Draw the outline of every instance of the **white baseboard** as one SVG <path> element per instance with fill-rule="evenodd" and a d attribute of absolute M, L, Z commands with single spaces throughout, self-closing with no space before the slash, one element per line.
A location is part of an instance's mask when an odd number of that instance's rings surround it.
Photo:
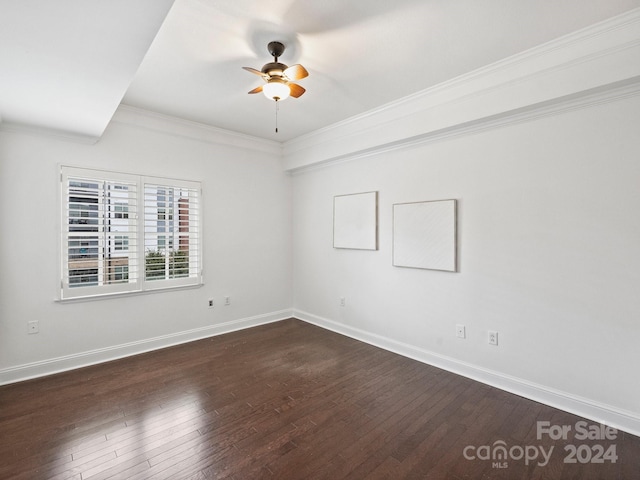
<path fill-rule="evenodd" d="M 279 311 L 231 321 L 223 323 L 123 344 L 50 359 L 21 365 L 0 370 L 0 385 L 8 384 L 53 374 L 114 360 L 155 350 L 189 342 L 282 320 L 292 317 L 292 309 Z"/>
<path fill-rule="evenodd" d="M 8 384 L 101 363 L 193 341 L 279 321 L 292 317 L 401 355 L 443 369 L 515 394 L 621 430 L 640 437 L 640 418 L 637 414 L 568 393 L 480 367 L 340 323 L 302 311 L 287 309 L 200 328 L 119 345 L 7 368 L 0 370 L 0 385 Z"/>
<path fill-rule="evenodd" d="M 640 437 L 640 416 L 637 414 L 528 381 L 483 368 L 407 344 L 302 311 L 294 309 L 292 314 L 295 318 L 378 347 L 486 384 L 535 401 L 635 435 Z"/>

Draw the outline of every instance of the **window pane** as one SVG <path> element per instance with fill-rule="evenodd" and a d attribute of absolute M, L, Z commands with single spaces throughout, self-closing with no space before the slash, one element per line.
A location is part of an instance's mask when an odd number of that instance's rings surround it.
<path fill-rule="evenodd" d="M 199 267 L 198 224 L 198 189 L 165 185 L 145 184 L 144 190 L 145 194 L 144 217 L 146 261 L 145 278 L 149 280 L 185 278 L 197 276 Z M 176 222 L 175 215 L 177 211 L 178 217 Z"/>
<path fill-rule="evenodd" d="M 135 270 L 136 242 L 137 229 L 135 217 L 137 194 L 136 184 L 106 179 L 91 179 L 68 176 L 66 183 L 67 187 L 66 200 L 66 273 L 63 280 L 70 288 L 102 286 L 127 283 L 136 279 Z"/>

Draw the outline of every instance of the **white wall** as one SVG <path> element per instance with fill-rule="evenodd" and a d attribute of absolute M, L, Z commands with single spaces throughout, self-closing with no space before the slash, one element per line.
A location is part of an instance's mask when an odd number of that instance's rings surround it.
<path fill-rule="evenodd" d="M 640 97 L 631 97 L 420 145 L 407 146 L 333 164 L 302 169 L 293 175 L 294 277 L 294 310 L 299 317 L 335 330 L 586 415 L 614 418 L 618 425 L 637 432 L 640 421 L 640 387 L 636 371 L 640 361 L 640 247 Z M 393 203 L 458 198 L 459 202 L 459 274 L 391 266 Z M 332 217 L 333 195 L 379 190 L 379 251 L 338 250 L 332 248 Z M 499 347 L 487 345 L 487 330 L 499 331 Z M 455 324 L 466 324 L 467 339 L 455 337 Z M 346 297 L 346 307 L 339 307 L 339 297 Z"/>
<path fill-rule="evenodd" d="M 0 383 L 45 373 L 290 316 L 291 298 L 291 256 L 290 177 L 282 171 L 279 145 L 216 131 L 208 132 L 195 126 L 159 117 L 150 117 L 128 110 L 120 113 L 96 145 L 83 145 L 47 137 L 0 131 L 0 218 L 2 222 L 0 251 Z M 203 181 L 204 263 L 205 284 L 202 288 L 75 303 L 57 303 L 59 287 L 59 164 L 63 164 Z M 40 334 L 27 335 L 27 321 L 39 320 Z M 231 295 L 232 305 L 223 307 L 224 295 Z M 208 298 L 215 298 L 215 309 L 206 308 Z M 166 131 L 189 133 L 177 136 Z"/>
<path fill-rule="evenodd" d="M 516 56 L 395 103 L 281 145 L 121 107 L 99 143 L 91 146 L 0 130 L 0 384 L 283 318 L 291 315 L 541 401 L 640 434 L 640 387 L 635 369 L 640 362 L 640 248 L 640 61 L 640 9 Z M 204 183 L 205 283 L 204 288 L 78 303 L 58 303 L 59 198 L 57 176 L 59 163 L 199 180 Z M 391 215 L 393 203 L 458 198 L 460 273 L 391 267 Z M 336 250 L 332 248 L 332 196 L 379 190 L 379 251 Z M 487 345 L 487 330 L 499 331 L 499 347 Z M 27 336 L 29 320 L 39 320 L 41 333 Z M 467 339 L 455 338 L 455 324 L 466 324 Z M 231 295 L 232 306 L 222 306 L 224 295 Z M 212 311 L 206 307 L 208 297 L 218 304 Z"/>

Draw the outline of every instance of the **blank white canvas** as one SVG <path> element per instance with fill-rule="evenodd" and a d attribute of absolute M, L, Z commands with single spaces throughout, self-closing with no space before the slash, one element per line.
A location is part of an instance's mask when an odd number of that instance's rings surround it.
<path fill-rule="evenodd" d="M 456 271 L 456 200 L 443 200 L 412 203 L 398 204 L 393 205 L 393 266 L 451 271 Z"/>
<path fill-rule="evenodd" d="M 356 249 L 377 250 L 377 192 L 367 192 L 363 193 L 335 196 L 334 200 L 334 248 Z"/>

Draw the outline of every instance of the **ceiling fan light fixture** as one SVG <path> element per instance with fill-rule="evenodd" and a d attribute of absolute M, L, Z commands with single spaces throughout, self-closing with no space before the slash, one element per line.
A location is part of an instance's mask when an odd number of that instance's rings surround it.
<path fill-rule="evenodd" d="M 289 97 L 291 92 L 289 87 L 286 82 L 278 78 L 271 78 L 263 87 L 263 92 L 266 97 L 272 100 L 276 101 L 280 101 L 284 100 Z"/>

